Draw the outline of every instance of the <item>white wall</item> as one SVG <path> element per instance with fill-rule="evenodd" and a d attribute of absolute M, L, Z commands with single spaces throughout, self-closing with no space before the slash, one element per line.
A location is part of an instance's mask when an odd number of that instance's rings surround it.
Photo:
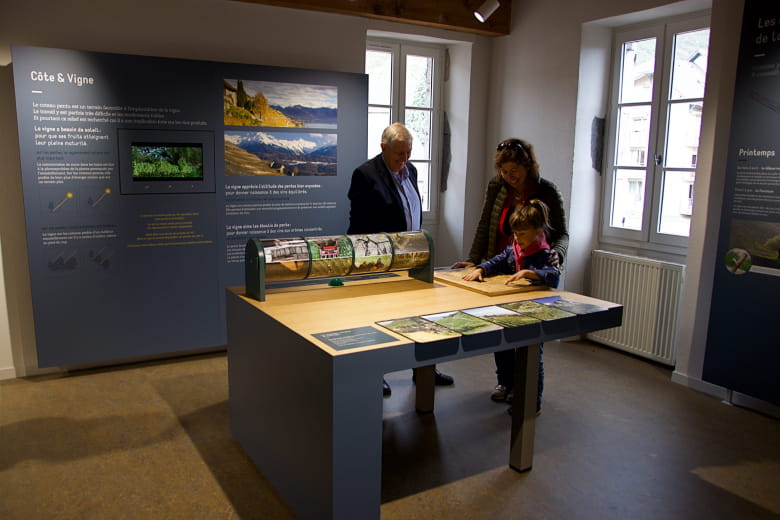
<path fill-rule="evenodd" d="M 0 235 L 2 268 L 4 281 L 4 291 L 0 293 L 0 310 L 7 309 L 6 319 L 9 333 L 0 335 L 0 377 L 7 377 L 24 375 L 24 365 L 35 365 L 34 340 L 32 311 L 23 210 L 18 140 L 14 103 L 12 71 L 10 66 L 0 66 L 0 133 L 3 137 L 0 141 L 0 182 L 4 186 L 0 193 Z M 0 35 L 5 34 L 5 29 L 0 27 Z M 13 364 L 7 364 L 10 358 Z"/>
<path fill-rule="evenodd" d="M 588 253 L 598 247 L 598 230 L 601 195 L 602 172 L 593 169 L 592 146 L 592 130 L 594 118 L 604 118 L 606 114 L 607 95 L 609 88 L 612 34 L 610 28 L 599 24 L 585 23 L 582 29 L 579 69 L 579 82 L 575 126 L 575 140 L 571 189 L 573 199 L 569 211 L 570 250 L 573 260 L 566 265 L 566 288 L 571 291 L 586 293 L 590 288 L 590 265 Z"/>
<path fill-rule="evenodd" d="M 439 241 L 436 247 L 440 265 L 448 265 L 466 258 L 479 219 L 485 185 L 481 175 L 474 175 L 474 172 L 481 172 L 485 152 L 484 148 L 485 114 L 491 46 L 485 45 L 473 48 L 457 46 L 450 49 L 450 69 L 445 96 L 448 100 L 448 117 L 452 131 L 452 157 L 447 191 L 441 194 Z M 459 106 L 467 108 L 459 111 L 453 109 Z"/>
<path fill-rule="evenodd" d="M 13 367 L 13 360 L 10 348 L 10 331 L 8 319 L 8 315 L 7 302 L 5 296 L 5 283 L 2 270 L 0 270 L 0 380 L 7 379 L 15 377 L 15 370 Z M 2 242 L 0 239 L 0 258 L 2 258 Z"/>

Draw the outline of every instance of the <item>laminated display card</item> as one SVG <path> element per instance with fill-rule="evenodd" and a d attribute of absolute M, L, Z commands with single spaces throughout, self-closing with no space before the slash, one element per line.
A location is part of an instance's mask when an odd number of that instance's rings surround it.
<path fill-rule="evenodd" d="M 497 324 L 504 327 L 504 338 L 508 341 L 518 341 L 528 339 L 540 335 L 540 320 L 533 317 L 523 315 L 506 308 L 495 305 L 488 306 L 468 309 L 463 310 L 463 312 Z"/>
<path fill-rule="evenodd" d="M 418 360 L 432 359 L 437 357 L 455 354 L 458 350 L 460 334 L 438 324 L 417 316 L 376 322 L 377 324 L 406 337 L 415 342 L 415 355 Z"/>
<path fill-rule="evenodd" d="M 564 298 L 558 296 L 536 299 L 533 301 L 565 311 L 576 314 L 578 325 L 577 329 L 579 333 L 583 333 L 608 328 L 613 321 L 610 309 L 596 305 Z"/>
<path fill-rule="evenodd" d="M 501 342 L 501 332 L 503 327 L 470 314 L 458 310 L 421 316 L 422 318 L 436 323 L 463 335 L 460 342 L 465 350 L 469 350 L 487 347 L 496 345 Z"/>
<path fill-rule="evenodd" d="M 567 311 L 549 305 L 545 305 L 536 301 L 528 300 L 501 304 L 500 307 L 540 320 L 542 329 L 546 333 L 558 333 L 564 330 L 573 328 L 577 321 L 577 315 Z"/>

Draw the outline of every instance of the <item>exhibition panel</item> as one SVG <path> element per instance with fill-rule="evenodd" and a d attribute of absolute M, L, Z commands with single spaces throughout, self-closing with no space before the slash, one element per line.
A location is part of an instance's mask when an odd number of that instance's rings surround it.
<path fill-rule="evenodd" d="M 366 158 L 367 76 L 362 74 L 81 51 L 16 45 L 13 49 L 13 68 L 37 361 L 38 368 L 100 363 L 225 346 L 224 288 L 242 283 L 245 245 L 248 238 L 339 234 L 347 230 L 348 210 L 345 200 L 353 167 Z"/>

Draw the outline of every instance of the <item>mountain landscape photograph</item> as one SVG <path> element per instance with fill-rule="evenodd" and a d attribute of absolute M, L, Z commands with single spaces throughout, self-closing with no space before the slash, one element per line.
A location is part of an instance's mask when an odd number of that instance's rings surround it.
<path fill-rule="evenodd" d="M 267 175 L 290 176 L 335 176 L 337 172 L 337 134 L 323 133 L 241 131 L 225 131 L 225 176 L 250 176 Z"/>
<path fill-rule="evenodd" d="M 337 106 L 337 87 L 329 86 L 232 79 L 224 79 L 223 86 L 224 125 L 229 126 L 253 126 L 299 128 L 316 128 L 326 130 L 333 130 L 337 128 L 338 111 Z"/>

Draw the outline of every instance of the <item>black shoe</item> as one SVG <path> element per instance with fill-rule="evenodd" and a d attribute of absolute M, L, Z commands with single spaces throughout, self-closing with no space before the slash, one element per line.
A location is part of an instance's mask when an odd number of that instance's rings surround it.
<path fill-rule="evenodd" d="M 442 373 L 438 370 L 435 370 L 435 385 L 440 386 L 448 386 L 454 384 L 454 379 L 450 376 Z"/>
<path fill-rule="evenodd" d="M 442 373 L 437 369 L 435 369 L 435 386 L 448 386 L 454 384 L 454 379 L 450 376 Z M 416 383 L 416 369 L 413 369 L 413 373 L 412 378 L 413 383 Z"/>
<path fill-rule="evenodd" d="M 383 396 L 386 397 L 391 395 L 392 391 L 390 386 L 384 378 L 383 379 Z"/>

